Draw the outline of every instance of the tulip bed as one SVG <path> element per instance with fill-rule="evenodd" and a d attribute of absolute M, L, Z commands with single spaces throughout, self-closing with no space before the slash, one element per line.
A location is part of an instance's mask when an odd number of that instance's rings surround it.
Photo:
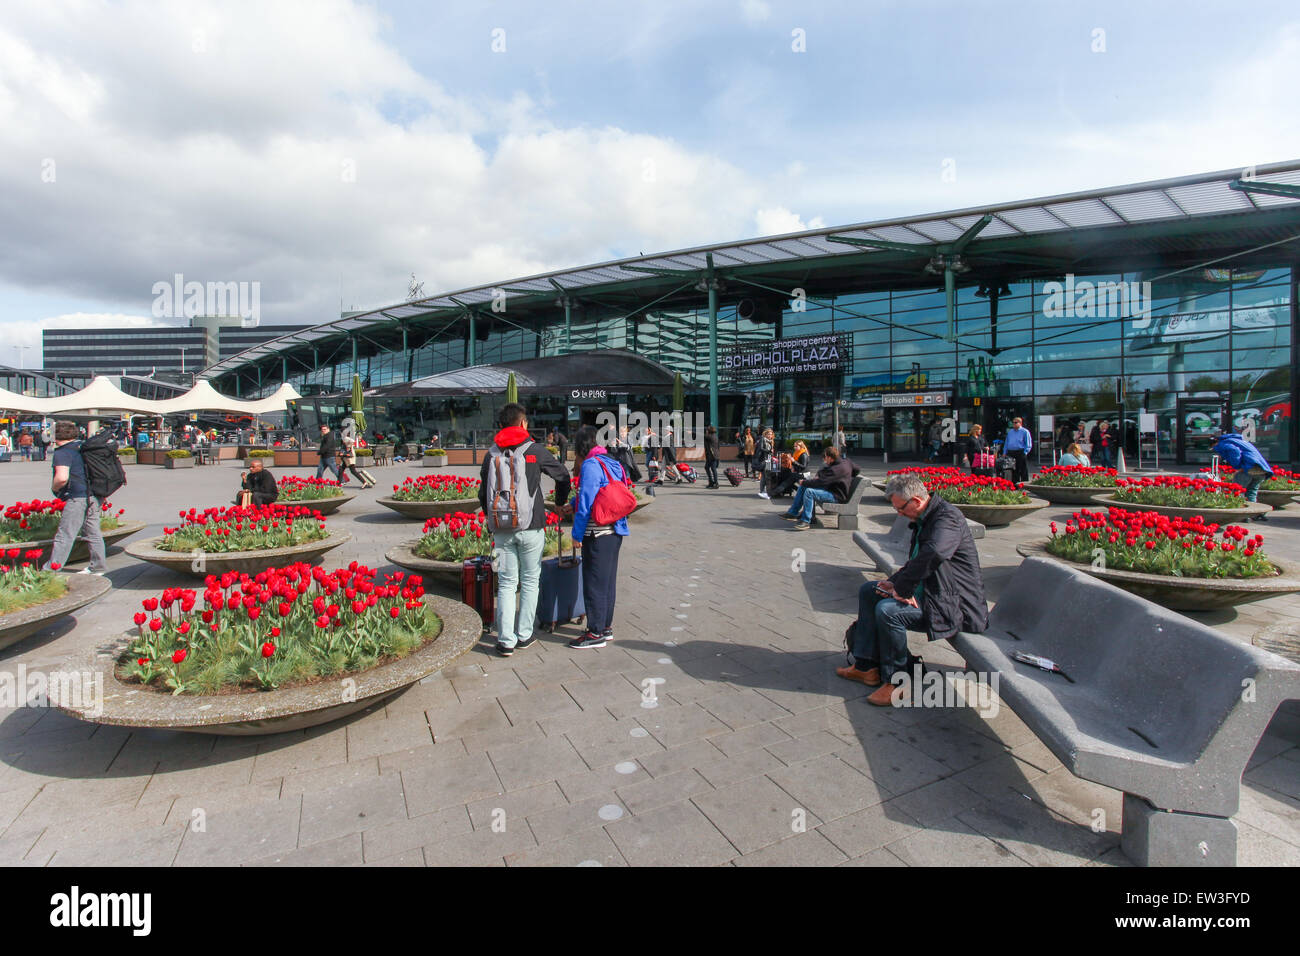
<path fill-rule="evenodd" d="M 67 592 L 67 580 L 51 571 L 44 571 L 39 567 L 44 551 L 37 549 L 24 551 L 9 549 L 0 553 L 0 601 L 0 616 L 57 599 Z"/>
<path fill-rule="evenodd" d="M 1200 515 L 1190 519 L 1172 518 L 1155 513 L 1111 508 L 1104 513 L 1083 509 L 1075 513 L 1060 534 L 1055 521 L 1051 525 L 1051 537 L 1046 546 L 1048 553 L 1066 560 L 1092 565 L 1100 548 L 1105 568 L 1190 578 L 1250 578 L 1276 575 L 1278 571 L 1262 550 L 1263 535 L 1251 535 L 1242 527 L 1204 522 Z"/>
<path fill-rule="evenodd" d="M 441 561 L 460 561 L 466 558 L 491 554 L 493 547 L 491 533 L 488 529 L 486 515 L 481 512 L 474 514 L 459 512 L 455 514 L 430 518 L 423 526 L 423 536 L 415 548 L 416 556 Z M 552 556 L 558 553 L 562 544 L 566 548 L 572 547 L 570 534 L 561 528 L 559 516 L 551 512 L 547 512 L 543 556 Z"/>
<path fill-rule="evenodd" d="M 1115 501 L 1130 504 L 1188 508 L 1227 509 L 1245 507 L 1244 488 L 1236 484 L 1194 477 L 1177 476 L 1117 479 L 1118 489 L 1114 495 Z"/>
<path fill-rule="evenodd" d="M 635 486 L 628 486 L 638 502 L 646 499 Z M 567 504 L 574 504 L 577 494 L 577 486 L 575 482 L 573 486 Z M 547 503 L 554 505 L 556 500 L 555 491 L 548 492 L 545 499 Z"/>
<path fill-rule="evenodd" d="M 468 499 L 477 497 L 480 480 L 476 478 L 471 478 L 446 475 L 425 475 L 417 478 L 407 477 L 401 485 L 394 485 L 392 498 L 399 501 L 442 501 Z"/>
<path fill-rule="evenodd" d="M 213 507 L 200 512 L 195 509 L 179 513 L 182 522 L 178 527 L 164 527 L 164 536 L 156 545 L 161 551 L 189 552 L 196 549 L 208 553 L 219 553 L 264 550 L 294 546 L 324 539 L 328 536 L 325 520 L 318 511 L 299 505 L 285 505 L 276 503 L 268 505 Z"/>
<path fill-rule="evenodd" d="M 338 497 L 345 494 L 341 485 L 337 480 L 309 477 L 291 476 L 283 477 L 277 484 L 279 495 L 276 503 L 289 503 Z"/>
<path fill-rule="evenodd" d="M 1118 472 L 1112 468 L 1081 466 L 1050 466 L 1044 468 L 1031 479 L 1031 483 L 1047 487 L 1112 487 L 1116 485 Z"/>
<path fill-rule="evenodd" d="M 37 500 L 29 502 L 18 502 L 5 508 L 0 523 L 0 544 L 52 539 L 56 533 L 66 502 L 59 500 Z M 119 525 L 124 509 L 118 509 L 115 514 L 111 512 L 111 502 L 106 501 L 103 505 L 100 526 L 103 531 L 115 530 Z"/>
<path fill-rule="evenodd" d="M 1300 473 L 1290 471 L 1274 466 L 1274 478 L 1266 479 L 1260 486 L 1260 490 L 1279 491 L 1287 491 L 1300 494 Z"/>
<path fill-rule="evenodd" d="M 1005 479 L 989 476 L 973 476 L 953 467 L 912 467 L 891 471 L 887 474 L 917 474 L 931 494 L 955 504 L 988 505 L 1005 505 L 1026 504 L 1032 502 L 1029 494 L 1016 488 L 1013 483 Z"/>
<path fill-rule="evenodd" d="M 270 689 L 363 671 L 408 655 L 439 634 L 441 620 L 424 604 L 422 578 L 398 572 L 376 581 L 376 571 L 355 563 L 331 572 L 296 563 L 256 574 L 208 576 L 204 592 L 173 587 L 141 602 L 144 610 L 134 613 L 135 634 L 118 666 L 118 678 L 177 694 L 213 694 Z"/>

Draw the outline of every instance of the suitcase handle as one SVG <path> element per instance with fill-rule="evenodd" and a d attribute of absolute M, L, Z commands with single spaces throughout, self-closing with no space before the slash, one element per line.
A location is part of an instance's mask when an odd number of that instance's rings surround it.
<path fill-rule="evenodd" d="M 577 543 L 570 534 L 572 549 L 571 554 L 565 556 L 563 545 L 563 535 L 561 532 L 559 555 L 557 562 L 558 567 L 563 568 L 570 568 L 578 566 L 582 560 L 577 552 Z"/>

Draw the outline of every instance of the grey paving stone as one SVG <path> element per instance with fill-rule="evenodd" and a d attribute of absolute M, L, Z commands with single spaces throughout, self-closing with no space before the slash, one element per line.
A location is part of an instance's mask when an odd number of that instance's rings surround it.
<path fill-rule="evenodd" d="M 525 690 L 526 686 L 513 668 L 495 669 L 488 673 L 471 674 L 454 678 L 449 682 L 460 702 L 466 703 L 493 699 Z"/>
<path fill-rule="evenodd" d="M 657 808 L 712 790 L 712 786 L 694 768 L 631 784 L 616 791 L 619 797 L 628 810 L 635 814 L 640 815 Z"/>
<path fill-rule="evenodd" d="M 564 867 L 581 866 L 626 867 L 627 863 L 613 841 L 604 829 L 596 828 L 573 834 L 569 839 L 559 842 L 549 842 L 535 848 L 507 855 L 505 861 L 507 866 L 531 866 Z"/>
<path fill-rule="evenodd" d="M 1254 787 L 1247 783 L 1242 786 L 1240 807 L 1236 819 L 1294 845 L 1300 846 L 1300 801 L 1268 789 Z"/>
<path fill-rule="evenodd" d="M 168 825 L 133 832 L 114 839 L 99 839 L 92 842 L 66 844 L 54 852 L 47 865 L 54 866 L 98 867 L 162 867 L 172 865 L 186 828 L 175 825 Z M 40 852 L 38 847 L 33 853 Z"/>
<path fill-rule="evenodd" d="M 845 748 L 844 740 L 826 731 L 820 731 L 795 739 L 790 739 L 768 746 L 766 749 L 786 765 L 794 764 Z"/>
<path fill-rule="evenodd" d="M 879 848 L 861 856 L 851 859 L 839 864 L 842 867 L 904 867 L 908 865 L 886 848 Z"/>
<path fill-rule="evenodd" d="M 566 805 L 528 815 L 527 823 L 538 843 L 544 845 L 559 840 L 567 840 L 574 834 L 602 826 L 628 815 L 629 811 L 618 796 L 612 790 Z M 622 813 L 614 817 L 612 810 L 608 812 L 602 817 L 602 808 L 617 807 Z"/>
<path fill-rule="evenodd" d="M 433 845 L 452 837 L 467 834 L 473 829 L 465 805 L 457 805 L 362 831 L 364 860 L 369 863 L 420 852 L 420 865 L 424 865 L 424 858 L 420 848 L 427 845 Z"/>
<path fill-rule="evenodd" d="M 585 770 L 587 766 L 567 738 L 560 737 L 491 749 L 487 752 L 506 792 L 522 789 L 568 774 L 578 773 Z"/>
<path fill-rule="evenodd" d="M 251 782 L 273 779 L 317 769 L 321 767 L 346 763 L 348 755 L 346 727 L 343 732 L 312 738 L 299 737 L 293 743 L 283 742 L 274 746 L 264 745 L 265 749 L 260 748 L 253 766 Z"/>
<path fill-rule="evenodd" d="M 200 832 L 187 827 L 174 863 L 178 866 L 229 866 L 288 851 L 297 846 L 301 811 L 301 797 L 296 797 L 207 815 L 204 830 Z"/>
<path fill-rule="evenodd" d="M 349 762 L 379 755 L 422 746 L 433 741 L 423 712 L 414 712 L 366 724 L 352 724 L 347 729 L 347 754 Z"/>
<path fill-rule="evenodd" d="M 1012 852 L 1034 866 L 1075 866 L 1084 864 L 1119 844 L 1118 832 L 1094 833 L 1091 828 L 1070 822 L 1034 802 L 1020 798 L 1013 797 L 1000 801 L 988 801 L 956 815 L 959 820 Z"/>
<path fill-rule="evenodd" d="M 35 847 L 45 831 L 40 829 L 28 831 L 20 831 L 12 829 L 0 837 L 0 865 L 12 866 L 21 864 Z M 43 865 L 53 856 L 53 851 L 41 851 L 39 857 L 39 865 Z"/>
<path fill-rule="evenodd" d="M 489 828 L 451 837 L 424 847 L 425 859 L 428 867 L 504 865 L 504 858 L 510 855 L 520 853 L 537 845 L 528 826 L 518 827 L 509 827 L 503 832 L 495 832 Z"/>
<path fill-rule="evenodd" d="M 61 849 L 93 846 L 97 844 L 124 839 L 141 831 L 157 831 L 165 826 L 173 803 L 169 798 L 141 803 L 133 807 L 89 810 L 85 815 L 46 827 L 34 849 L 47 855 Z M 188 820 L 174 825 L 188 825 Z"/>
<path fill-rule="evenodd" d="M 289 796 L 300 793 L 324 790 L 377 778 L 379 774 L 377 757 L 370 757 L 345 764 L 330 766 L 303 773 L 287 776 L 282 780 L 281 796 Z"/>
<path fill-rule="evenodd" d="M 588 675 L 581 670 L 570 657 L 554 657 L 525 659 L 513 664 L 513 670 L 526 689 L 533 690 L 550 685 L 559 685 L 570 681 L 587 679 Z"/>
<path fill-rule="evenodd" d="M 370 867 L 425 867 L 426 865 L 423 848 L 418 848 L 387 857 L 366 862 L 363 866 Z"/>
<path fill-rule="evenodd" d="M 1266 787 L 1273 791 L 1295 799 L 1300 799 L 1300 762 L 1291 760 L 1278 756 L 1261 764 L 1244 775 L 1244 780 L 1249 783 Z"/>
<path fill-rule="evenodd" d="M 363 864 L 362 845 L 362 835 L 358 832 L 282 853 L 276 854 L 246 863 L 246 866 L 313 866 L 326 867 L 357 866 Z"/>
<path fill-rule="evenodd" d="M 713 866 L 728 862 L 738 851 L 696 806 L 687 801 L 658 809 L 641 816 L 629 816 L 605 828 L 623 856 L 631 866 Z"/>
<path fill-rule="evenodd" d="M 1028 865 L 1020 858 L 953 817 L 931 828 L 918 830 L 888 845 L 887 849 L 909 866 L 1023 866 Z"/>
<path fill-rule="evenodd" d="M 893 794 L 901 794 L 933 782 L 949 774 L 949 769 L 931 759 L 920 750 L 887 733 L 867 736 L 860 733 L 856 741 L 835 752 L 838 757 L 878 782 Z"/>
<path fill-rule="evenodd" d="M 188 826 L 201 814 L 206 815 L 236 810 L 240 808 L 279 801 L 283 780 L 275 779 L 245 786 L 177 795 L 172 801 L 166 823 L 178 822 Z"/>
<path fill-rule="evenodd" d="M 580 710 L 577 704 L 561 685 L 543 687 L 533 690 L 526 690 L 500 697 L 498 701 L 513 726 L 525 721 L 533 721 L 552 716 L 575 713 Z"/>
<path fill-rule="evenodd" d="M 826 706 L 796 714 L 792 716 L 775 720 L 772 725 L 792 737 L 796 738 L 823 731 L 844 735 L 853 733 L 853 725 L 841 714 Z"/>
<path fill-rule="evenodd" d="M 734 861 L 735 866 L 835 866 L 847 859 L 846 855 L 815 829 L 790 837 L 752 853 L 737 857 Z"/>
<path fill-rule="evenodd" d="M 692 801 L 741 853 L 748 853 L 796 834 L 798 824 L 810 831 L 824 822 L 801 801 L 765 777 L 758 777 L 719 788 L 715 791 L 697 796 Z"/>
<path fill-rule="evenodd" d="M 1019 788 L 1021 792 L 1073 823 L 1090 827 L 1099 809 L 1103 813 L 1107 829 L 1113 829 L 1122 817 L 1122 794 L 1116 790 L 1074 777 L 1069 771 L 1062 767 L 1053 772 L 1027 782 Z"/>
<path fill-rule="evenodd" d="M 603 707 L 597 705 L 590 709 L 553 717 L 544 718 L 536 722 L 545 736 L 552 737 L 567 735 L 572 729 L 581 732 L 593 731 L 599 727 L 612 725 L 618 720 Z"/>
<path fill-rule="evenodd" d="M 698 705 L 726 724 L 732 730 L 737 730 L 787 716 L 789 712 L 756 691 L 745 689 L 737 693 L 727 694 L 698 700 Z"/>
<path fill-rule="evenodd" d="M 627 671 L 638 672 L 644 669 L 640 661 L 632 657 L 619 646 L 619 642 L 607 644 L 604 648 L 578 652 L 573 661 L 587 677 L 595 677 L 599 675 Z"/>
<path fill-rule="evenodd" d="M 119 806 L 125 809 L 135 805 L 145 791 L 148 778 L 114 778 L 72 779 L 47 784 L 15 818 L 11 826 L 23 829 L 33 829 L 80 817 L 89 807 L 98 810 L 107 807 Z"/>
<path fill-rule="evenodd" d="M 474 829 L 504 824 L 508 826 L 523 822 L 527 817 L 554 808 L 567 806 L 568 802 L 556 782 L 551 781 L 511 793 L 505 793 L 479 800 L 466 805 Z"/>
<path fill-rule="evenodd" d="M 571 730 L 565 735 L 587 765 L 593 769 L 636 760 L 642 757 L 661 754 L 665 748 L 653 737 L 648 735 L 632 736 L 631 731 L 641 726 L 634 720 L 626 719 L 621 721 L 600 723 L 589 730 Z"/>
<path fill-rule="evenodd" d="M 504 712 L 495 700 L 485 700 L 432 709 L 425 711 L 435 743 L 443 743 L 453 738 L 460 738 L 487 731 L 511 726 Z"/>
<path fill-rule="evenodd" d="M 785 765 L 766 750 L 746 750 L 732 757 L 717 759 L 698 765 L 699 772 L 715 787 L 723 787 L 763 774 L 782 769 Z"/>
<path fill-rule="evenodd" d="M 327 790 L 310 790 L 302 794 L 302 811 L 298 845 L 305 846 L 406 819 L 408 814 L 401 776 L 387 775 L 382 777 L 377 776 Z"/>
<path fill-rule="evenodd" d="M 888 799 L 893 795 L 878 783 L 832 754 L 823 755 L 767 774 L 769 778 L 822 820 L 828 821 Z"/>
<path fill-rule="evenodd" d="M 629 785 L 636 782 L 650 779 L 650 776 L 638 760 L 638 767 L 631 773 L 620 772 L 612 765 L 576 774 L 558 777 L 557 782 L 569 802 L 578 802 L 601 794 L 612 793 L 616 788 Z"/>
<path fill-rule="evenodd" d="M 601 709 L 606 702 L 634 700 L 639 702 L 642 690 L 623 673 L 609 673 L 597 677 L 566 681 L 562 686 L 583 710 Z"/>
<path fill-rule="evenodd" d="M 897 737 L 919 750 L 932 760 L 944 767 L 946 773 L 955 773 L 1009 752 L 1005 746 L 993 738 L 968 730 L 960 729 L 946 723 L 930 728 L 914 727 L 900 728 L 894 732 Z"/>
<path fill-rule="evenodd" d="M 386 715 L 390 719 L 454 704 L 460 700 L 449 679 L 438 679 L 431 681 L 417 683 L 386 703 L 384 708 Z"/>
<path fill-rule="evenodd" d="M 429 767 L 467 756 L 468 752 L 461 738 L 453 738 L 441 743 L 432 743 L 418 747 L 386 754 L 382 754 L 377 757 L 380 774 L 399 772 L 404 769 L 424 766 Z"/>
<path fill-rule="evenodd" d="M 988 798 L 952 778 L 945 778 L 907 792 L 889 801 L 889 808 L 901 811 L 924 826 L 934 825 L 968 810 L 979 807 L 988 802 Z M 1024 796 L 1008 788 L 998 797 L 1029 802 Z"/>
<path fill-rule="evenodd" d="M 504 789 L 487 753 L 483 752 L 449 760 L 430 766 L 413 766 L 400 771 L 405 794 L 408 814 L 413 817 L 454 805 L 460 805 L 500 793 Z"/>
<path fill-rule="evenodd" d="M 850 858 L 857 858 L 874 850 L 901 839 L 920 828 L 920 823 L 897 807 L 896 800 L 873 805 L 821 825 L 818 830 Z"/>
<path fill-rule="evenodd" d="M 792 740 L 791 736 L 771 722 L 765 722 L 746 727 L 729 733 L 710 736 L 707 741 L 726 756 L 734 756 L 746 751 L 783 743 Z"/>
<path fill-rule="evenodd" d="M 1249 824 L 1238 822 L 1238 866 L 1261 866 L 1294 868 L 1300 865 L 1300 848 L 1293 843 L 1277 840 L 1265 831 L 1257 829 Z"/>
<path fill-rule="evenodd" d="M 638 722 L 656 738 L 664 747 L 669 748 L 696 739 L 726 732 L 732 729 L 697 704 L 691 703 L 675 707 L 662 707 L 641 712 L 637 717 Z"/>
<path fill-rule="evenodd" d="M 469 735 L 460 739 L 468 753 L 491 750 L 500 747 L 520 744 L 530 741 L 542 741 L 546 736 L 537 721 L 528 720 L 514 726 L 498 728 Z"/>
<path fill-rule="evenodd" d="M 949 778 L 968 787 L 989 799 L 999 799 L 1007 795 L 1008 791 L 1022 792 L 1028 782 L 1043 776 L 1043 772 L 1037 768 L 1018 760 L 1010 754 L 1004 754 L 954 774 Z"/>

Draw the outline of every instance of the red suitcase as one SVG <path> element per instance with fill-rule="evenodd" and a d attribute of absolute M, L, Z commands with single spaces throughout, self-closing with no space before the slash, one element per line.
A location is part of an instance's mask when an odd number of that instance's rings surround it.
<path fill-rule="evenodd" d="M 495 616 L 495 594 L 496 590 L 495 577 L 490 557 L 480 556 L 465 559 L 462 568 L 462 601 L 477 611 L 486 630 L 493 625 Z"/>
<path fill-rule="evenodd" d="M 732 466 L 725 469 L 724 474 L 732 487 L 738 487 L 742 482 L 744 477 L 739 468 Z"/>

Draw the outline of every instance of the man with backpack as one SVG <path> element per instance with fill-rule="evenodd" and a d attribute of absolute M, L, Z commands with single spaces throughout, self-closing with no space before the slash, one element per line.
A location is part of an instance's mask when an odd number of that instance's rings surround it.
<path fill-rule="evenodd" d="M 52 493 L 65 503 L 46 569 L 65 565 L 78 537 L 84 537 L 89 545 L 90 564 L 79 573 L 101 575 L 106 572 L 106 549 L 100 525 L 103 500 L 125 484 L 125 476 L 114 447 L 109 444 L 107 431 L 78 443 L 78 427 L 71 421 L 60 421 L 55 424 L 52 463 Z"/>
<path fill-rule="evenodd" d="M 542 556 L 545 544 L 546 511 L 540 476 L 544 472 L 555 481 L 556 508 L 562 508 L 568 500 L 571 483 L 569 473 L 543 444 L 532 441 L 527 428 L 526 413 L 522 406 L 512 403 L 505 405 L 498 418 L 501 426 L 481 467 L 478 497 L 494 540 L 494 552 L 497 568 L 497 654 L 510 657 L 516 648 L 528 648 L 536 639 L 531 635 L 535 624 Z"/>

